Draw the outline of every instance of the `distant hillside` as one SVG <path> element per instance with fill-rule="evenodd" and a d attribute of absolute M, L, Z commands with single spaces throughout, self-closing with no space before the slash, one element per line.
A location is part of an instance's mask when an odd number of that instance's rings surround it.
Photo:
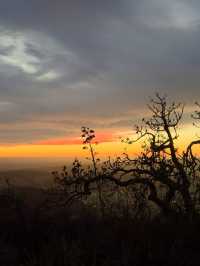
<path fill-rule="evenodd" d="M 48 170 L 27 169 L 20 169 L 18 170 L 8 170 L 0 171 L 0 176 L 1 184 L 5 182 L 5 179 L 9 179 L 10 183 L 17 186 L 24 187 L 33 187 L 38 188 L 45 187 L 53 183 L 53 178 L 51 174 L 52 171 L 50 169 Z"/>

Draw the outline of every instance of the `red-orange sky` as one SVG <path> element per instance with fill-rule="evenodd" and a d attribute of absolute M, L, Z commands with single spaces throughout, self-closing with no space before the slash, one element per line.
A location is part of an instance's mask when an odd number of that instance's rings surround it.
<path fill-rule="evenodd" d="M 48 139 L 44 141 L 39 141 L 35 143 L 29 144 L 24 144 L 0 145 L 0 157 L 17 158 L 35 158 L 65 158 L 72 159 L 76 157 L 82 159 L 88 156 L 88 151 L 83 149 L 82 139 L 79 137 L 69 138 L 56 138 Z M 115 156 L 122 155 L 123 152 L 127 152 L 133 156 L 137 155 L 141 150 L 141 142 L 129 145 L 121 142 L 119 137 L 127 137 L 135 138 L 134 131 L 124 132 L 121 136 L 114 131 L 113 132 L 101 133 L 96 133 L 96 137 L 95 141 L 99 143 L 94 146 L 99 158 L 100 157 L 107 158 L 110 156 Z M 176 144 L 180 152 L 189 144 L 192 139 L 196 139 L 199 129 L 194 127 L 191 125 L 184 125 L 180 131 L 180 138 Z M 198 146 L 195 151 L 198 153 L 200 151 Z"/>

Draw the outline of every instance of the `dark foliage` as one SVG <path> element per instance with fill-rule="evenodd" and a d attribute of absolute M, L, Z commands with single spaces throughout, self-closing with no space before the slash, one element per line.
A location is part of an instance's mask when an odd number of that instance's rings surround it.
<path fill-rule="evenodd" d="M 121 140 L 131 145 L 138 140 L 142 142 L 142 152 L 135 158 L 130 158 L 128 154 L 102 162 L 97 157 L 95 150 L 95 131 L 86 127 L 82 127 L 81 131 L 84 149 L 89 152 L 91 163 L 88 167 L 83 165 L 79 160 L 75 160 L 71 169 L 63 168 L 61 172 L 54 172 L 55 187 L 41 192 L 40 197 L 36 204 L 29 204 L 20 192 L 7 181 L 0 194 L 0 266 L 31 266 L 72 265 L 98 266 L 159 265 L 199 265 L 199 258 L 200 250 L 199 246 L 200 230 L 199 204 L 200 198 L 200 181 L 199 177 L 200 163 L 198 156 L 194 152 L 194 147 L 200 144 L 200 139 L 192 140 L 183 152 L 179 152 L 176 146 L 180 121 L 183 117 L 183 105 L 174 103 L 169 104 L 166 97 L 162 97 L 158 93 L 148 106 L 153 115 L 148 119 L 143 119 L 141 126 L 136 126 L 137 137 L 133 139 L 128 138 Z M 200 113 L 197 109 L 192 116 L 194 120 L 194 127 L 198 127 Z"/>
<path fill-rule="evenodd" d="M 158 93 L 148 106 L 153 115 L 148 119 L 143 119 L 141 126 L 136 126 L 136 134 L 139 136 L 135 139 L 128 139 L 122 140 L 130 144 L 143 140 L 143 150 L 136 158 L 132 159 L 125 153 L 123 157 L 119 157 L 115 160 L 109 160 L 99 165 L 95 156 L 94 147 L 92 142 L 95 137 L 94 131 L 87 128 L 83 127 L 82 132 L 83 142 L 90 151 L 92 163 L 92 169 L 83 169 L 80 162 L 75 160 L 74 165 L 70 174 L 64 170 L 61 174 L 57 172 L 54 173 L 56 183 L 60 186 L 64 193 L 64 200 L 66 205 L 73 200 L 90 196 L 94 193 L 99 194 L 99 202 L 103 216 L 106 208 L 104 196 L 107 194 L 101 192 L 105 189 L 109 191 L 121 188 L 125 188 L 133 194 L 132 197 L 134 199 L 137 193 L 146 204 L 153 203 L 165 216 L 172 215 L 181 215 L 191 219 L 198 214 L 200 196 L 199 192 L 200 184 L 199 174 L 200 166 L 200 162 L 198 157 L 194 155 L 193 150 L 194 146 L 199 145 L 200 141 L 199 139 L 192 141 L 188 145 L 185 151 L 179 153 L 175 143 L 179 137 L 178 133 L 179 125 L 183 115 L 184 105 L 174 103 L 168 104 L 166 97 L 161 97 Z M 192 116 L 197 122 L 200 118 L 198 110 Z M 132 207 L 135 208 L 135 201 Z"/>

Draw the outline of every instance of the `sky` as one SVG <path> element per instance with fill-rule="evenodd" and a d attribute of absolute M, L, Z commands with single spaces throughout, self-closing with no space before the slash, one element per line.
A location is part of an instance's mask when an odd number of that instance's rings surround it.
<path fill-rule="evenodd" d="M 147 115 L 146 106 L 150 97 L 156 92 L 167 94 L 174 99 L 186 103 L 188 107 L 188 113 L 192 110 L 194 102 L 200 100 L 200 0 L 192 0 L 72 0 L 16 0 L 0 0 L 0 157 L 23 157 L 74 156 L 82 153 L 80 146 L 80 126 L 88 126 L 95 129 L 98 133 L 98 140 L 105 147 L 100 151 L 105 154 L 111 153 L 116 154 L 124 149 L 123 145 L 119 143 L 119 137 L 128 135 L 132 132 L 134 124 L 139 122 L 143 116 Z M 186 125 L 185 136 L 195 133 Z"/>

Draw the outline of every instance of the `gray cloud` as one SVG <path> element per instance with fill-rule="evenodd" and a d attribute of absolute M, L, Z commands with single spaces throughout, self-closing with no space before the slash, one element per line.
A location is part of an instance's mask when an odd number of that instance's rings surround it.
<path fill-rule="evenodd" d="M 132 120 L 131 111 L 142 110 L 149 96 L 156 91 L 167 93 L 176 99 L 187 100 L 189 104 L 200 97 L 199 83 L 200 79 L 200 55 L 199 51 L 200 37 L 200 2 L 196 0 L 143 0 L 139 1 L 133 0 L 98 0 L 52 1 L 48 0 L 14 1 L 9 0 L 0 2 L 0 125 L 13 124 L 13 130 L 7 135 L 8 130 L 1 134 L 1 142 L 14 141 L 20 142 L 24 139 L 16 137 L 14 129 L 17 123 L 22 125 L 35 120 L 44 122 L 53 117 L 55 121 L 65 117 L 69 121 L 75 121 L 70 130 L 76 131 L 75 127 L 82 123 L 87 122 L 95 127 L 104 127 L 99 121 L 107 120 L 108 127 L 121 127 L 128 128 Z M 51 133 L 37 125 L 38 129 L 37 134 L 35 128 L 29 128 L 25 134 L 24 141 L 60 135 L 61 125 L 54 124 L 59 128 Z M 113 123 L 110 119 L 114 119 Z"/>

